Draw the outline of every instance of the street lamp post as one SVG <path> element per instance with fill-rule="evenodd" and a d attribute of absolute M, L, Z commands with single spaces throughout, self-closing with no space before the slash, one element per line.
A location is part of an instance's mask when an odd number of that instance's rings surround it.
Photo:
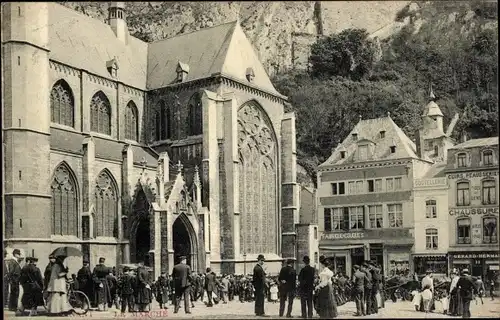
<path fill-rule="evenodd" d="M 244 275 L 245 277 L 247 273 L 246 272 L 246 256 L 247 258 L 246 252 L 243 253 L 244 263 Z"/>

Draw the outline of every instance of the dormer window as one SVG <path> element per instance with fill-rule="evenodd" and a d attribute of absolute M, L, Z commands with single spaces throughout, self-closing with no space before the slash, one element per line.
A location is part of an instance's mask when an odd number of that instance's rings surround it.
<path fill-rule="evenodd" d="M 459 153 L 457 156 L 457 166 L 460 168 L 467 167 L 467 154 L 465 153 Z"/>
<path fill-rule="evenodd" d="M 341 151 L 340 154 L 341 159 L 345 159 L 346 156 L 346 152 L 345 151 Z"/>
<path fill-rule="evenodd" d="M 352 136 L 353 140 L 356 141 L 358 140 L 358 134 L 357 133 L 353 133 Z"/>
<path fill-rule="evenodd" d="M 493 157 L 493 151 L 491 150 L 486 150 L 482 152 L 483 160 L 483 165 L 488 166 L 492 165 L 494 164 Z"/>
<path fill-rule="evenodd" d="M 253 68 L 250 67 L 246 69 L 246 78 L 249 82 L 253 82 L 254 78 L 255 78 L 255 74 Z"/>
<path fill-rule="evenodd" d="M 390 146 L 390 151 L 391 153 L 395 153 L 396 151 L 396 146 Z"/>
<path fill-rule="evenodd" d="M 385 138 L 385 133 L 387 132 L 383 131 L 379 131 L 381 132 L 378 134 L 380 134 L 380 138 L 382 139 Z"/>
<path fill-rule="evenodd" d="M 362 161 L 363 160 L 367 160 L 368 156 L 368 145 L 363 145 L 358 147 L 358 159 Z"/>
<path fill-rule="evenodd" d="M 109 73 L 112 77 L 117 77 L 117 70 L 119 69 L 117 60 L 115 59 L 117 58 L 113 58 L 113 59 L 107 62 L 106 65 L 107 69 Z"/>
<path fill-rule="evenodd" d="M 181 62 L 179 60 L 178 65 L 176 70 L 177 74 L 177 82 L 184 82 L 187 80 L 187 76 L 189 72 L 189 65 Z"/>

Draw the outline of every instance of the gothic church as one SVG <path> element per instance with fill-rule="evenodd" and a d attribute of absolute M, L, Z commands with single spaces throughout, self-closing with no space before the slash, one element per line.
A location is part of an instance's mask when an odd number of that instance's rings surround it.
<path fill-rule="evenodd" d="M 2 4 L 2 80 L 4 203 L 4 238 L 7 246 L 21 249 L 40 258 L 40 265 L 47 263 L 47 256 L 55 247 L 72 246 L 80 248 L 93 267 L 102 255 L 110 266 L 135 262 L 145 257 L 157 277 L 161 271 L 170 272 L 179 255 L 186 255 L 193 269 L 201 272 L 208 266 L 221 273 L 250 271 L 258 254 L 265 254 L 270 273 L 278 271 L 283 258 L 295 257 L 297 209 L 295 115 L 284 111 L 287 98 L 276 91 L 237 21 L 150 43 L 132 37 L 128 32 L 123 2 L 111 2 L 107 24 L 54 3 L 32 2 Z M 70 261 L 70 269 L 79 267 L 82 261 L 78 258 Z"/>

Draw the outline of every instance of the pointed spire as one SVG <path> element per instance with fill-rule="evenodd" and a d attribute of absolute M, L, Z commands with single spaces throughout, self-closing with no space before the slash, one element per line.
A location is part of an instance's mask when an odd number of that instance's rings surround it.
<path fill-rule="evenodd" d="M 183 166 L 180 160 L 179 160 L 177 165 L 177 169 L 179 173 L 181 173 L 183 168 Z"/>
<path fill-rule="evenodd" d="M 196 185 L 200 185 L 199 168 L 197 164 L 194 169 L 194 178 L 193 178 L 195 186 Z"/>
<path fill-rule="evenodd" d="M 432 85 L 432 81 L 430 84 L 429 95 L 430 101 L 434 101 L 436 99 L 435 95 L 433 91 Z"/>

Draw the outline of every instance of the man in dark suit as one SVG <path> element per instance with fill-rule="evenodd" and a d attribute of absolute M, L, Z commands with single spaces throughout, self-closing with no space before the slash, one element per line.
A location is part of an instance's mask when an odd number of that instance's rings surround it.
<path fill-rule="evenodd" d="M 313 295 L 314 285 L 315 269 L 310 266 L 310 260 L 309 256 L 304 256 L 303 261 L 305 265 L 299 273 L 299 284 L 301 299 L 301 312 L 302 318 L 312 318 L 313 314 Z M 307 305 L 307 311 L 305 310 Z"/>
<path fill-rule="evenodd" d="M 93 301 L 94 296 L 93 289 L 94 286 L 92 278 L 92 272 L 89 266 L 89 262 L 87 260 L 83 260 L 83 265 L 77 273 L 77 279 L 80 291 L 84 292 L 91 301 Z M 90 303 L 93 305 L 93 302 Z"/>
<path fill-rule="evenodd" d="M 354 273 L 352 281 L 354 288 L 353 287 L 356 306 L 357 311 L 355 315 L 358 316 L 364 316 L 365 314 L 364 295 L 365 283 L 368 279 L 366 278 L 366 274 L 361 271 L 359 265 L 354 265 L 353 270 L 354 268 Z"/>
<path fill-rule="evenodd" d="M 459 293 L 461 297 L 462 303 L 462 318 L 471 318 L 470 307 L 470 303 L 473 298 L 473 295 L 477 290 L 473 280 L 469 273 L 468 269 L 462 270 L 462 275 L 458 281 L 457 286 L 459 289 Z"/>
<path fill-rule="evenodd" d="M 372 290 L 373 286 L 372 281 L 372 276 L 367 262 L 364 262 L 361 268 L 361 271 L 365 273 L 366 277 L 366 280 L 364 284 L 365 285 L 364 290 L 364 295 L 365 307 L 366 315 L 369 315 L 374 313 L 372 302 Z"/>
<path fill-rule="evenodd" d="M 23 288 L 23 293 L 21 301 L 21 311 L 25 311 L 25 309 L 30 309 L 30 316 L 37 316 L 37 307 L 44 305 L 42 289 L 43 289 L 43 281 L 40 269 L 34 264 L 39 260 L 33 257 L 27 257 L 25 266 L 21 270 L 20 283 Z"/>
<path fill-rule="evenodd" d="M 9 311 L 18 311 L 18 303 L 20 290 L 20 286 L 21 268 L 20 263 L 22 260 L 21 253 L 19 249 L 14 249 L 13 254 L 14 258 L 9 261 L 9 276 L 8 274 L 10 288 L 9 303 Z"/>
<path fill-rule="evenodd" d="M 207 303 L 207 307 L 213 307 L 212 294 L 214 289 L 216 285 L 216 275 L 212 272 L 210 268 L 207 268 L 206 271 L 204 287 L 207 293 L 207 297 L 208 301 Z"/>
<path fill-rule="evenodd" d="M 287 310 L 286 317 L 291 317 L 291 313 L 293 306 L 293 301 L 295 297 L 296 283 L 296 272 L 293 266 L 294 260 L 288 259 L 285 266 L 281 270 L 278 279 L 279 283 L 280 303 L 279 316 L 282 317 L 284 312 L 286 300 L 288 299 L 288 306 Z"/>
<path fill-rule="evenodd" d="M 108 283 L 107 278 L 106 278 L 110 271 L 110 270 L 105 264 L 105 258 L 101 257 L 99 259 L 99 263 L 96 267 L 95 265 L 92 276 L 95 288 L 94 292 L 96 297 L 95 298 L 96 302 L 98 306 L 98 311 L 107 311 L 108 303 L 111 299 L 110 293 L 110 289 Z"/>
<path fill-rule="evenodd" d="M 253 270 L 253 284 L 255 292 L 255 313 L 257 316 L 261 316 L 265 317 L 264 306 L 265 293 L 266 281 L 266 274 L 263 268 L 263 266 L 265 259 L 263 255 L 259 254 L 257 259 L 258 261 L 256 265 Z"/>
<path fill-rule="evenodd" d="M 190 267 L 186 263 L 186 257 L 181 255 L 180 259 L 180 263 L 174 266 L 172 274 L 175 290 L 175 302 L 174 313 L 177 313 L 180 307 L 180 300 L 182 296 L 184 299 L 184 308 L 186 314 L 190 314 L 190 297 L 191 273 Z"/>

